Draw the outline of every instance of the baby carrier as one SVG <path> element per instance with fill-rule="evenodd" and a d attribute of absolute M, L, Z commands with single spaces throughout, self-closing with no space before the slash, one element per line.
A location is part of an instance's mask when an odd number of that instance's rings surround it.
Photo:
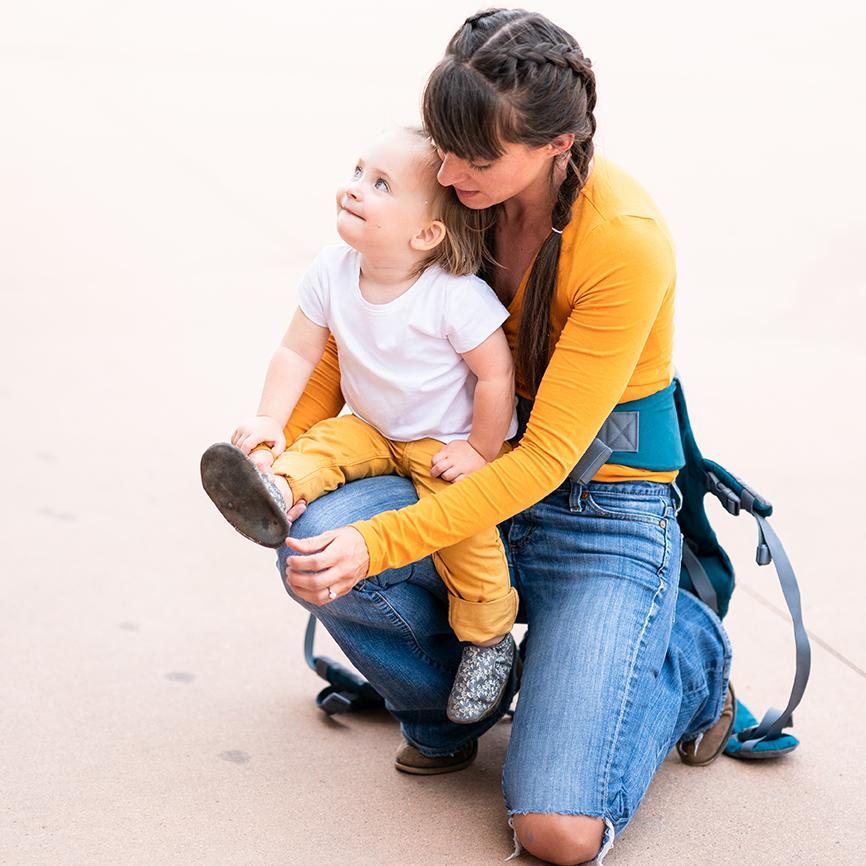
<path fill-rule="evenodd" d="M 708 492 L 717 498 L 728 513 L 735 516 L 744 512 L 756 519 L 758 534 L 756 561 L 761 567 L 773 562 L 793 624 L 796 653 L 794 683 L 784 709 L 769 708 L 759 723 L 739 700 L 734 731 L 725 749 L 727 754 L 742 758 L 774 757 L 794 749 L 799 741 L 782 731 L 793 724 L 793 713 L 803 695 L 809 677 L 811 653 L 807 633 L 803 623 L 798 583 L 785 550 L 768 522 L 773 510 L 771 503 L 719 464 L 702 456 L 694 437 L 680 380 L 676 377 L 669 387 L 642 399 L 617 405 L 570 475 L 575 480 L 588 482 L 605 462 L 659 470 L 680 468 L 677 484 L 683 498 L 678 520 L 684 539 L 679 587 L 696 595 L 722 618 L 727 614 L 735 583 L 734 567 L 708 521 L 704 500 Z M 382 699 L 365 679 L 329 658 L 313 654 L 316 619 L 311 614 L 306 631 L 304 648 L 307 664 L 329 684 L 316 698 L 317 705 L 326 713 L 332 714 L 383 705 Z M 525 428 L 532 404 L 521 397 L 518 401 L 519 438 Z"/>

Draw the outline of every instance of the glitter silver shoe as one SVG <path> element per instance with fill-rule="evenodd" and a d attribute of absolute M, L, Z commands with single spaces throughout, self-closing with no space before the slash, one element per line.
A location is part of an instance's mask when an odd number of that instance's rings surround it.
<path fill-rule="evenodd" d="M 271 476 L 260 472 L 241 450 L 228 443 L 216 443 L 205 451 L 201 459 L 201 479 L 205 491 L 226 519 L 239 533 L 261 545 L 277 549 L 282 545 L 290 530 L 285 499 Z"/>
<path fill-rule="evenodd" d="M 460 724 L 470 724 L 485 719 L 494 713 L 499 706 L 509 680 L 515 655 L 515 642 L 509 633 L 499 644 L 489 647 L 469 645 L 464 648 L 461 660 L 449 698 L 446 713 L 451 721 Z"/>

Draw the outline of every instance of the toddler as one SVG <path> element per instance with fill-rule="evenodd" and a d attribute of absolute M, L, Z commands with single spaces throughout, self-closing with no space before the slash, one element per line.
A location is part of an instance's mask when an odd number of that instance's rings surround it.
<path fill-rule="evenodd" d="M 501 325 L 509 315 L 490 287 L 475 275 L 483 255 L 483 215 L 463 207 L 435 178 L 440 164 L 432 145 L 419 128 L 393 130 L 379 137 L 358 161 L 348 182 L 337 190 L 337 230 L 344 243 L 325 247 L 304 276 L 297 292 L 298 308 L 268 368 L 257 416 L 238 426 L 229 442 L 212 445 L 201 458 L 203 487 L 227 520 L 241 533 L 264 546 L 279 547 L 290 531 L 286 511 L 298 500 L 311 501 L 351 480 L 394 473 L 411 478 L 419 497 L 430 495 L 507 452 L 517 429 L 512 357 Z M 466 642 L 446 711 L 450 720 L 467 724 L 486 718 L 499 707 L 516 653 L 511 631 L 519 604 L 496 526 L 433 554 L 434 563 L 449 592 L 449 622 L 459 640 Z M 332 334 L 337 346 L 343 395 L 351 413 L 320 421 L 286 449 L 283 430 Z"/>

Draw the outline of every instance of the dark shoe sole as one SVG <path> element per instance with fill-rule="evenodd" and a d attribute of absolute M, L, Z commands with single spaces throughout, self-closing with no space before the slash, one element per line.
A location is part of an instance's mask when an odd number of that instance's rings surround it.
<path fill-rule="evenodd" d="M 444 774 L 461 770 L 466 768 L 471 765 L 477 756 L 478 746 L 477 741 L 473 743 L 472 749 L 468 757 L 450 764 L 443 763 L 437 766 L 418 767 L 395 760 L 394 766 L 398 771 L 415 775 L 433 775 Z M 451 760 L 448 758 L 441 758 L 442 761 Z"/>
<path fill-rule="evenodd" d="M 289 534 L 290 526 L 286 515 L 270 495 L 253 463 L 236 447 L 228 443 L 217 443 L 207 449 L 201 457 L 201 480 L 205 491 L 223 516 L 240 534 L 261 545 L 271 548 L 279 548 Z"/>

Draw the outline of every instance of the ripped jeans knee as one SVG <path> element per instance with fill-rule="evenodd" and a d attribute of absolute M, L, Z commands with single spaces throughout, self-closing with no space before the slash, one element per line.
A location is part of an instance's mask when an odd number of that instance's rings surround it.
<path fill-rule="evenodd" d="M 537 857 L 551 863 L 566 866 L 592 862 L 601 865 L 605 856 L 612 846 L 615 834 L 613 823 L 607 817 L 581 814 L 514 812 L 509 816 L 508 822 L 514 833 L 514 850 L 507 860 L 515 859 L 525 850 Z"/>

